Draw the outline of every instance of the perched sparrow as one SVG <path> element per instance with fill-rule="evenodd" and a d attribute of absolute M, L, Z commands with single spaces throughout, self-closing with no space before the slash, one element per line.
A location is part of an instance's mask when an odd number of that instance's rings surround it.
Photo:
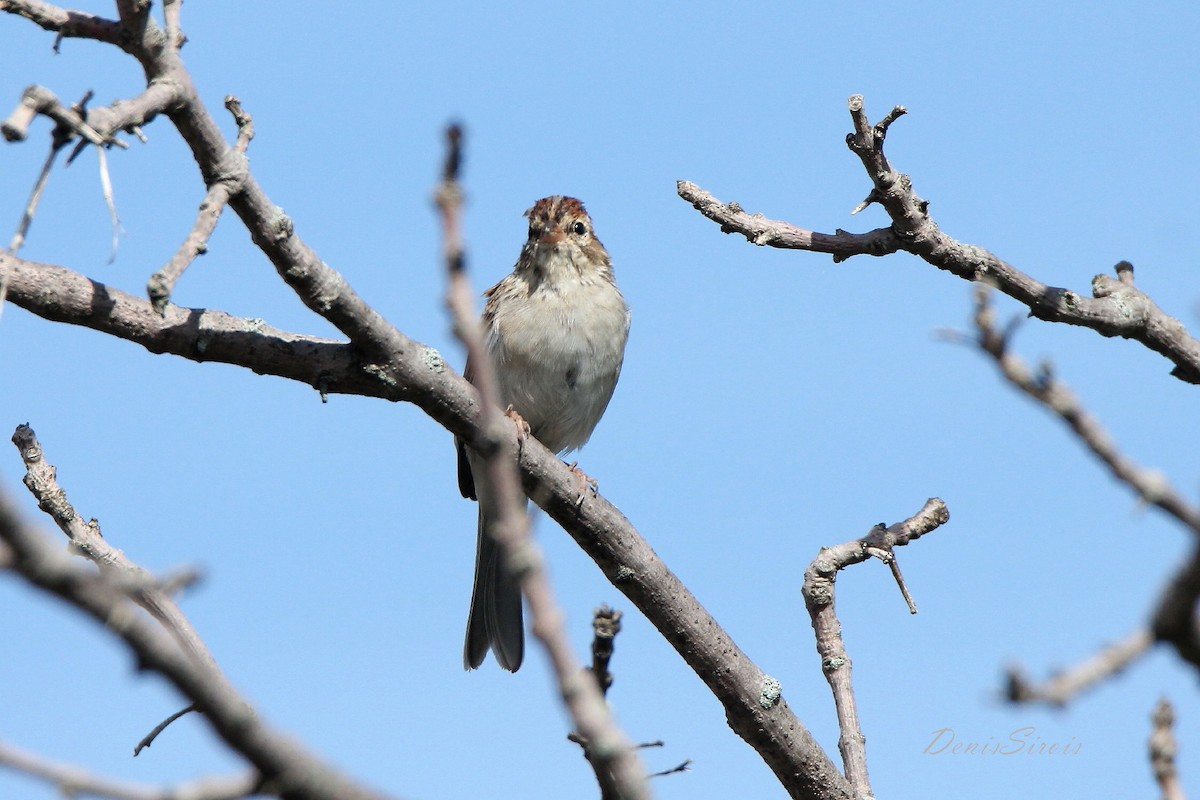
<path fill-rule="evenodd" d="M 620 373 L 631 315 L 614 279 L 609 256 L 593 231 L 591 220 L 579 200 L 554 195 L 536 202 L 527 212 L 529 233 L 513 272 L 485 293 L 483 324 L 502 407 L 509 406 L 529 424 L 530 433 L 550 450 L 561 454 L 584 446 L 610 401 Z M 480 459 L 458 442 L 458 476 L 463 496 L 479 500 L 477 560 L 464 652 L 464 668 L 478 668 L 491 648 L 501 668 L 515 672 L 522 664 L 524 645 L 521 595 L 516 579 L 504 569 L 499 548 L 488 529 L 493 513 L 484 485 L 472 479 L 483 467 Z M 468 362 L 465 375 L 470 379 L 473 367 Z"/>

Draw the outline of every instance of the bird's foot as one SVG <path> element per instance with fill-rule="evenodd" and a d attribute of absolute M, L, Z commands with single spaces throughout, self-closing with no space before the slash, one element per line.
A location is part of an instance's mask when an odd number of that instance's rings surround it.
<path fill-rule="evenodd" d="M 598 495 L 598 482 L 577 467 L 577 462 L 573 462 L 567 466 L 576 475 L 579 480 L 579 491 L 575 505 L 577 509 L 581 507 L 586 497 L 588 488 L 593 496 Z"/>
<path fill-rule="evenodd" d="M 518 412 L 516 412 L 512 405 L 509 405 L 504 412 L 505 416 L 511 419 L 516 427 L 517 433 L 517 442 L 519 450 L 523 445 L 524 441 L 531 433 L 531 427 Z"/>

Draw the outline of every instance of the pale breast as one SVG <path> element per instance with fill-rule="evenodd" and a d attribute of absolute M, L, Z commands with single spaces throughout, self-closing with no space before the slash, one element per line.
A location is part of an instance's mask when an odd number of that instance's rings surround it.
<path fill-rule="evenodd" d="M 599 280 L 552 288 L 544 286 L 531 292 L 526 302 L 506 303 L 498 309 L 489 334 L 489 349 L 496 367 L 502 402 L 509 405 L 529 423 L 533 435 L 554 452 L 562 452 L 583 446 L 609 403 L 619 377 L 629 326 L 629 311 L 619 291 L 609 281 Z"/>

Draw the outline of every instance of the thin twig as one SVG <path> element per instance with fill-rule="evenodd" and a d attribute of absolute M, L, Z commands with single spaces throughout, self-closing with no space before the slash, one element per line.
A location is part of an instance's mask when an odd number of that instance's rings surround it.
<path fill-rule="evenodd" d="M 132 756 L 137 757 L 143 749 L 150 747 L 158 736 L 171 724 L 187 714 L 198 710 L 196 706 L 192 704 L 170 715 L 157 725 L 141 740 L 135 745 Z"/>
<path fill-rule="evenodd" d="M 505 567 L 517 575 L 531 615 L 533 633 L 544 647 L 556 676 L 560 695 L 581 737 L 589 743 L 588 754 L 605 797 L 635 800 L 648 797 L 645 774 L 630 742 L 614 724 L 595 679 L 576 661 L 565 632 L 562 613 L 555 602 L 542 563 L 542 557 L 529 535 L 528 518 L 514 456 L 505 446 L 511 435 L 512 423 L 499 408 L 497 384 L 472 299 L 461 242 L 460 214 L 463 195 L 457 181 L 462 159 L 462 130 L 455 124 L 447 130 L 447 153 L 442 181 L 434 197 L 441 216 L 448 283 L 447 300 L 456 334 L 465 346 L 473 368 L 473 383 L 480 392 L 486 446 L 477 452 L 486 464 L 483 477 L 496 515 L 492 531 L 504 554 Z"/>
<path fill-rule="evenodd" d="M 55 161 L 59 152 L 71 139 L 54 137 L 46 159 L 25 207 L 20 221 L 8 247 L 8 253 L 16 254 L 24 244 L 31 224 Z M 2 303 L 5 295 L 4 291 L 0 293 L 0 303 Z"/>
<path fill-rule="evenodd" d="M 38 178 L 24 209 L 16 230 L 8 246 L 8 253 L 15 255 L 23 246 L 58 153 L 76 137 L 75 127 L 65 116 L 56 121 L 51 133 L 51 147 Z M 7 141 L 19 141 L 25 138 L 28 126 L 39 110 L 41 103 L 57 104 L 57 99 L 47 91 L 31 86 L 25 93 L 19 106 L 0 127 Z M 10 268 L 0 263 L 0 314 L 2 314 L 10 282 Z M 83 110 L 92 93 L 90 89 L 72 109 L 77 118 L 83 119 Z M 43 91 L 48 97 L 40 95 Z"/>
<path fill-rule="evenodd" d="M 976 343 L 981 350 L 991 357 L 1009 383 L 1056 414 L 1070 427 L 1082 444 L 1107 466 L 1114 477 L 1132 489 L 1142 501 L 1160 509 L 1200 536 L 1200 508 L 1186 501 L 1162 473 L 1142 467 L 1123 455 L 1099 422 L 1082 406 L 1066 384 L 1056 377 L 1049 363 L 1043 363 L 1035 374 L 1022 359 L 1008 350 L 1009 336 L 997 327 L 995 314 L 988 286 L 980 285 L 975 290 L 975 313 Z"/>
<path fill-rule="evenodd" d="M 594 613 L 592 625 L 594 634 L 592 645 L 592 665 L 591 670 L 602 693 L 605 697 L 613 682 L 613 677 L 608 667 L 614 651 L 615 637 L 620 633 L 622 613 L 602 604 Z"/>
<path fill-rule="evenodd" d="M 42 195 L 58 154 L 65 145 L 70 142 L 74 135 L 68 126 L 57 124 L 52 132 L 50 149 L 44 164 L 24 209 L 16 230 L 7 249 L 8 253 L 15 255 L 24 244 Z M 10 270 L 4 262 L 0 267 L 0 315 L 2 315 L 10 281 Z"/>
<path fill-rule="evenodd" d="M 200 205 L 195 223 L 182 244 L 168 262 L 151 276 L 147 284 L 147 294 L 160 315 L 164 314 L 177 281 L 198 255 L 207 252 L 208 242 L 229 199 L 240 191 L 249 175 L 248 163 L 245 157 L 245 152 L 254 134 L 252 117 L 244 110 L 236 97 L 228 96 L 224 102 L 237 123 L 239 133 L 236 141 L 224 160 L 224 166 L 210 183 L 206 196 Z"/>
<path fill-rule="evenodd" d="M 116 207 L 112 183 L 108 167 L 107 157 L 105 151 L 101 146 L 96 148 L 102 192 L 106 207 L 109 213 L 112 232 L 110 256 L 107 263 L 111 264 L 116 259 L 122 228 Z"/>
<path fill-rule="evenodd" d="M 1160 789 L 1162 800 L 1185 800 L 1185 795 L 1178 774 L 1176 762 L 1178 747 L 1173 730 L 1175 719 L 1175 713 L 1171 703 L 1164 697 L 1158 701 L 1152 715 L 1153 730 L 1148 742 L 1149 755 L 1155 780 Z"/>
<path fill-rule="evenodd" d="M 673 774 L 690 771 L 690 768 L 693 762 L 690 758 L 673 767 L 668 769 L 653 773 L 647 777 L 654 778 L 661 777 Z"/>
<path fill-rule="evenodd" d="M 1006 700 L 1015 704 L 1042 703 L 1062 708 L 1078 694 L 1099 684 L 1124 670 L 1133 662 L 1147 653 L 1155 640 L 1149 629 L 1141 628 L 1134 631 L 1117 643 L 1106 646 L 1082 662 L 1056 674 L 1042 684 L 1033 684 L 1019 667 L 1011 667 L 1007 670 L 1004 694 Z"/>

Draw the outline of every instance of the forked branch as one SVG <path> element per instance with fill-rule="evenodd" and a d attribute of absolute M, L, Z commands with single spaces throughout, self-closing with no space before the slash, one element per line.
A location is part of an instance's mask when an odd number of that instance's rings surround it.
<path fill-rule="evenodd" d="M 892 226 L 859 235 L 840 231 L 832 235 L 815 233 L 793 225 L 745 212 L 738 203 L 722 203 L 711 194 L 686 180 L 678 182 L 677 194 L 719 225 L 724 233 L 739 233 L 755 244 L 833 254 L 836 262 L 854 255 L 884 255 L 902 250 L 918 256 L 931 265 L 963 279 L 991 285 L 1028 307 L 1030 315 L 1044 320 L 1090 328 L 1105 336 L 1117 336 L 1137 341 L 1173 362 L 1172 375 L 1185 382 L 1200 383 L 1200 344 L 1178 320 L 1166 314 L 1152 299 L 1133 285 L 1131 265 L 1124 261 L 1116 266 L 1117 278 L 1101 274 L 1093 278 L 1090 297 L 1065 288 L 1053 287 L 1039 281 L 981 247 L 960 242 L 943 232 L 929 214 L 928 203 L 917 194 L 908 175 L 895 170 L 883 153 L 887 128 L 906 111 L 898 105 L 878 125 L 870 125 L 861 95 L 853 95 L 848 102 L 854 128 L 845 141 L 861 162 L 873 185 L 864 204 L 878 203 L 886 210 Z"/>

